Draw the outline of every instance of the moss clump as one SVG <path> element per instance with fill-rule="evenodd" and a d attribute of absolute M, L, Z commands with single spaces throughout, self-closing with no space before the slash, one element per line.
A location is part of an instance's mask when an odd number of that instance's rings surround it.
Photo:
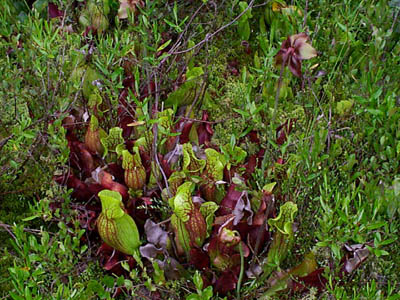
<path fill-rule="evenodd" d="M 23 197 L 16 194 L 10 194 L 1 199 L 0 204 L 0 223 L 7 225 L 11 225 L 19 222 L 23 218 L 29 215 L 29 201 Z M 13 250 L 12 245 L 10 241 L 12 237 L 10 235 L 5 229 L 0 227 L 0 245 L 2 245 L 0 252 L 0 296 L 6 296 L 12 288 L 11 281 L 7 279 L 9 277 L 8 268 L 13 265 L 13 256 L 12 252 Z"/>

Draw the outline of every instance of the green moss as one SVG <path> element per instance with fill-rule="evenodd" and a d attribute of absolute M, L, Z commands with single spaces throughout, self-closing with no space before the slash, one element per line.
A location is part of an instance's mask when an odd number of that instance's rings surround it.
<path fill-rule="evenodd" d="M 0 223 L 7 225 L 12 225 L 20 222 L 22 218 L 29 216 L 29 200 L 22 197 L 17 194 L 10 194 L 1 199 L 0 204 Z M 7 279 L 9 276 L 8 272 L 8 268 L 13 266 L 13 257 L 15 254 L 11 242 L 12 237 L 5 229 L 5 227 L 0 227 L 0 245 L 3 245 L 0 249 L 0 295 L 6 296 L 12 288 L 11 281 Z"/>

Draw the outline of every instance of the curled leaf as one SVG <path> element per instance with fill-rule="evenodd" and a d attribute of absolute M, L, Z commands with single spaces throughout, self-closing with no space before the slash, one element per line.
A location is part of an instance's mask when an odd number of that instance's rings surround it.
<path fill-rule="evenodd" d="M 268 222 L 269 225 L 283 234 L 289 235 L 293 235 L 292 225 L 294 220 L 294 216 L 296 213 L 298 209 L 297 210 L 297 205 L 290 201 L 284 204 L 280 207 L 280 211 L 278 216 L 274 219 L 270 219 Z"/>
<path fill-rule="evenodd" d="M 181 254 L 185 253 L 189 253 L 190 249 L 191 249 L 190 244 L 190 236 L 184 224 L 176 215 L 177 214 L 173 214 L 171 217 L 171 224 L 174 230 L 175 236 L 175 241 L 177 248 L 178 253 Z"/>
<path fill-rule="evenodd" d="M 101 143 L 101 138 L 105 138 L 106 134 L 103 129 L 100 128 L 98 124 L 98 120 L 96 116 L 92 115 L 90 121 L 85 137 L 85 144 L 88 149 L 93 153 L 97 154 L 102 155 L 104 151 L 104 149 Z"/>
<path fill-rule="evenodd" d="M 183 144 L 183 171 L 187 172 L 192 175 L 200 175 L 206 164 L 206 161 L 197 158 L 190 143 L 185 143 L 187 144 Z"/>
<path fill-rule="evenodd" d="M 161 228 L 160 226 L 149 219 L 147 219 L 144 228 L 146 234 L 147 240 L 151 243 L 164 249 L 166 249 L 168 245 L 169 241 L 168 233 Z"/>
<path fill-rule="evenodd" d="M 102 204 L 102 211 L 97 220 L 97 225 L 100 236 L 102 240 L 112 247 L 126 254 L 133 255 L 137 252 L 140 245 L 140 239 L 138 230 L 134 221 L 131 216 L 124 211 L 124 207 L 122 203 L 122 198 L 120 193 L 109 190 L 104 190 L 98 193 Z"/>
<path fill-rule="evenodd" d="M 233 230 L 233 224 L 234 216 L 229 214 L 229 216 L 217 217 L 214 224 L 218 224 L 222 222 L 217 232 L 213 234 L 208 245 L 207 250 L 209 254 L 212 265 L 218 269 L 222 271 L 232 268 L 240 264 L 239 244 L 240 242 L 244 251 L 244 255 L 246 258 L 249 254 L 249 248 L 241 241 L 241 237 L 238 231 Z"/>
<path fill-rule="evenodd" d="M 370 253 L 370 252 L 366 246 L 367 245 L 361 244 L 349 245 L 345 244 L 345 248 L 347 252 L 345 258 L 342 260 L 344 260 L 344 264 L 342 268 L 342 271 L 349 274 L 351 273 L 361 265 L 368 257 Z"/>
<path fill-rule="evenodd" d="M 191 194 L 194 187 L 193 183 L 189 182 L 184 182 L 177 190 L 176 196 L 169 201 L 174 213 L 171 219 L 171 224 L 173 225 L 175 233 L 182 249 L 187 255 L 192 247 L 200 247 L 203 243 L 207 233 L 207 226 L 204 218 L 199 209 L 194 205 Z"/>
<path fill-rule="evenodd" d="M 280 271 L 275 273 L 268 279 L 267 283 L 269 287 L 266 293 L 263 294 L 262 299 L 267 299 L 272 296 L 277 292 L 288 288 L 293 286 L 296 281 L 293 277 L 300 277 L 309 275 L 317 269 L 317 264 L 314 253 L 310 252 L 311 253 L 306 254 L 304 260 L 300 264 L 293 268 L 286 271 Z"/>
<path fill-rule="evenodd" d="M 279 214 L 276 218 L 268 220 L 269 225 L 271 230 L 276 230 L 273 236 L 273 240 L 267 255 L 267 260 L 264 266 L 264 271 L 263 278 L 265 278 L 271 273 L 273 269 L 277 266 L 286 258 L 287 254 L 292 246 L 294 237 L 292 226 L 294 221 L 294 216 L 297 211 L 297 205 L 289 201 L 281 206 Z"/>
<path fill-rule="evenodd" d="M 179 171 L 172 173 L 168 180 L 170 192 L 174 195 L 177 193 L 178 188 L 184 181 L 186 177 L 185 173 L 183 172 L 177 172 Z"/>
<path fill-rule="evenodd" d="M 104 137 L 100 139 L 101 143 L 102 144 L 104 148 L 104 152 L 103 157 L 107 156 L 108 152 L 112 152 L 115 153 L 120 152 L 120 154 L 125 147 L 124 142 L 125 144 L 125 142 L 122 135 L 123 131 L 122 128 L 118 127 L 114 127 L 109 130 L 109 133 L 107 137 Z"/>
<path fill-rule="evenodd" d="M 150 260 L 155 259 L 159 254 L 163 254 L 163 250 L 162 248 L 158 248 L 153 244 L 149 243 L 145 245 L 140 247 L 139 249 L 141 256 L 146 258 Z"/>
<path fill-rule="evenodd" d="M 223 179 L 223 171 L 226 163 L 223 155 L 217 151 L 211 148 L 206 148 L 205 151 L 206 157 L 206 161 L 205 174 L 209 180 L 214 181 L 214 182 L 219 181 Z"/>
<path fill-rule="evenodd" d="M 194 209 L 194 205 L 191 198 L 191 194 L 194 187 L 193 183 L 191 182 L 184 182 L 177 190 L 177 192 L 175 197 L 171 199 L 170 203 L 172 208 L 174 212 L 183 222 L 187 222 L 189 220 L 191 211 Z"/>
<path fill-rule="evenodd" d="M 122 155 L 123 161 L 122 166 L 125 171 L 124 173 L 126 185 L 134 190 L 142 189 L 145 184 L 146 180 L 146 172 L 142 164 L 138 148 L 134 146 L 134 155 L 130 154 L 129 150 L 123 150 Z"/>
<path fill-rule="evenodd" d="M 219 207 L 215 202 L 209 201 L 211 202 L 206 202 L 201 205 L 200 207 L 200 211 L 203 216 L 205 219 L 207 226 L 207 238 L 209 235 L 209 233 L 212 227 L 213 222 L 215 217 L 215 213 L 218 209 Z"/>

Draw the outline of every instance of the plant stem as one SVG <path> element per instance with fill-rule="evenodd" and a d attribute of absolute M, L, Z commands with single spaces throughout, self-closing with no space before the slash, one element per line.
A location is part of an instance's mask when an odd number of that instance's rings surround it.
<path fill-rule="evenodd" d="M 272 120 L 272 122 L 270 123 L 274 124 L 277 112 L 278 105 L 280 93 L 283 78 L 283 74 L 284 70 L 287 60 L 288 59 L 284 59 L 281 65 L 280 76 L 278 80 L 278 84 L 276 93 L 275 98 L 274 110 Z"/>
<path fill-rule="evenodd" d="M 240 262 L 241 263 L 240 267 L 240 271 L 238 280 L 236 290 L 237 296 L 237 300 L 240 300 L 240 295 L 241 283 L 243 278 L 244 270 L 244 256 L 242 242 L 239 242 L 239 246 L 240 258 L 241 259 Z"/>

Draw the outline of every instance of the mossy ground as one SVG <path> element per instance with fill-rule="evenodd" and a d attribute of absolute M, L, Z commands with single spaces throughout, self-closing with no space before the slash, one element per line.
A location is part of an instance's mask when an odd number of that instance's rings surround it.
<path fill-rule="evenodd" d="M 0 201 L 0 222 L 7 225 L 17 223 L 21 223 L 23 218 L 30 215 L 29 205 L 27 199 L 22 197 L 19 195 L 11 195 L 2 196 L 2 198 Z M 9 278 L 8 268 L 13 265 L 13 256 L 16 254 L 10 241 L 12 238 L 8 232 L 3 228 L 1 228 L 0 233 L 0 245 L 2 245 L 0 251 L 0 295 L 7 295 L 8 291 L 12 290 L 12 284 Z M 8 230 L 12 232 L 12 228 Z"/>
<path fill-rule="evenodd" d="M 274 166 L 277 159 L 282 158 L 286 162 L 279 174 L 262 176 L 263 183 L 278 181 L 279 201 L 293 200 L 298 206 L 294 248 L 282 267 L 294 267 L 311 249 L 315 252 L 318 264 L 326 269 L 326 276 L 333 281 L 344 253 L 343 245 L 369 243 L 372 253 L 351 276 L 328 288 L 318 297 L 329 299 L 377 299 L 400 291 L 400 249 L 398 240 L 400 224 L 397 220 L 400 208 L 398 182 L 400 149 L 399 86 L 399 25 L 393 21 L 399 8 L 384 1 L 349 1 L 321 2 L 291 1 L 303 10 L 308 2 L 307 20 L 299 16 L 295 25 L 280 26 L 273 35 L 270 30 L 265 38 L 270 45 L 267 51 L 261 49 L 260 19 L 266 17 L 264 8 L 253 9 L 254 17 L 249 21 L 252 31 L 248 45 L 240 40 L 236 23 L 229 27 L 206 45 L 193 60 L 193 65 L 200 66 L 208 73 L 208 95 L 195 113 L 197 118 L 201 118 L 200 109 L 207 109 L 211 121 L 215 121 L 213 141 L 218 147 L 231 143 L 232 139 L 250 155 L 262 148 L 267 149 L 266 167 Z M 38 228 L 45 223 L 35 221 L 27 223 L 20 220 L 40 211 L 29 209 L 37 204 L 36 192 L 40 194 L 42 180 L 50 181 L 55 168 L 43 169 L 41 163 L 59 165 L 62 159 L 49 159 L 45 150 L 26 165 L 18 169 L 23 162 L 12 156 L 12 150 L 30 155 L 31 136 L 44 131 L 43 127 L 36 128 L 37 133 L 22 134 L 25 128 L 18 119 L 15 141 L 0 160 L 7 170 L 13 158 L 16 170 L 12 176 L 0 174 L 5 183 L 0 190 L 0 222 Z M 303 62 L 304 80 L 296 78 L 286 70 L 279 102 L 276 123 L 280 124 L 290 119 L 297 119 L 287 143 L 281 148 L 275 144 L 276 133 L 270 125 L 279 70 L 273 65 L 273 58 L 286 36 L 306 29 L 312 38 L 312 44 L 320 53 L 312 62 Z M 27 52 L 14 52 L 4 60 L 1 68 L 7 76 L 1 95 L 8 99 L 22 95 L 17 101 L 25 102 L 38 111 L 44 110 L 33 105 L 42 88 L 37 69 L 24 83 L 26 87 L 21 89 L 14 79 L 24 68 L 16 68 L 20 64 L 27 68 L 26 62 L 38 57 L 37 48 L 33 47 Z M 8 267 L 25 267 L 24 260 L 10 244 L 10 235 L 5 231 L 0 231 L 1 256 L 0 261 L 0 294 L 6 295 L 15 288 L 9 278 Z M 90 41 L 99 49 L 95 54 L 97 67 L 102 66 L 111 73 L 121 65 L 123 54 L 112 47 L 114 38 L 128 38 L 124 30 L 118 29 L 113 33 Z M 211 7 L 197 19 L 195 42 L 199 42 L 204 34 L 218 29 L 235 15 L 230 6 L 222 4 L 217 16 Z M 86 264 L 82 277 L 74 272 L 70 278 L 71 285 L 83 290 L 92 282 L 88 294 L 101 291 L 92 281 L 102 281 L 103 273 L 96 263 L 86 257 L 79 264 Z M 63 156 L 63 137 L 55 139 L 42 144 L 39 150 L 48 147 L 58 155 Z M 54 46 L 66 45 L 71 49 L 78 48 L 83 37 L 74 33 L 71 40 L 56 39 Z M 1 122 L 12 123 L 16 113 L 13 101 L 8 101 L 0 116 L 7 115 Z M 77 88 L 66 85 L 63 96 L 58 99 L 61 108 L 67 107 L 76 94 L 69 94 Z M 260 144 L 252 143 L 245 136 L 248 129 L 258 131 Z M 179 3 L 181 17 L 194 12 L 192 5 Z M 20 28 L 24 43 L 33 44 L 26 24 Z M 185 284 L 171 281 L 165 289 L 178 290 Z M 30 115 L 26 105 L 19 105 L 18 115 Z M 12 36 L 5 46 L 17 48 L 16 35 Z M 2 139 L 10 134 L 11 126 L 6 126 L 0 130 Z M 305 299 L 305 295 L 282 295 L 282 298 Z M 41 24 L 40 18 L 26 15 L 33 24 Z M 74 257 L 81 250 L 78 246 L 66 254 Z M 59 228 L 54 225 L 43 227 L 57 234 Z M 69 245 L 65 235 L 56 235 L 60 242 Z M 169 10 L 160 5 L 160 10 L 167 18 Z M 116 79 L 108 93 L 115 93 Z M 309 299 L 317 299 L 313 290 L 308 295 Z M 44 270 L 53 270 L 58 266 L 51 266 Z M 58 71 L 52 74 L 57 79 L 59 75 Z M 170 73 L 178 74 L 178 67 Z M 139 279 L 135 283 L 143 286 Z M 253 290 L 250 295 L 258 295 Z M 11 21 L 20 24 L 15 18 Z"/>

